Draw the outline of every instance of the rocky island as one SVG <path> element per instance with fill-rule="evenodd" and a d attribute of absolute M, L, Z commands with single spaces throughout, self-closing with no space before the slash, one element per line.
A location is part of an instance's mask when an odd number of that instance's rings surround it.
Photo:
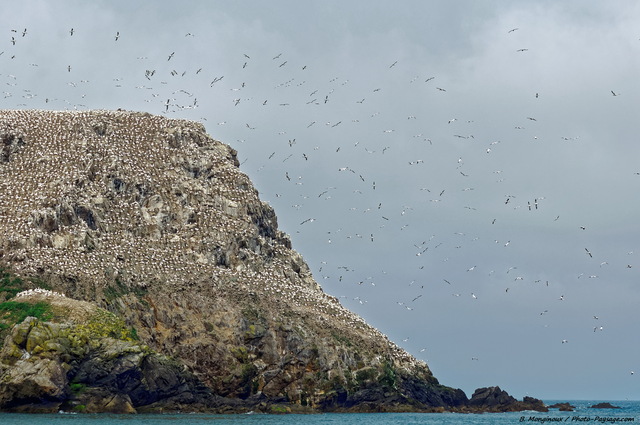
<path fill-rule="evenodd" d="M 544 410 L 545 406 L 537 399 L 516 400 L 497 387 L 481 389 L 469 400 L 462 390 L 441 385 L 425 363 L 413 357 L 321 289 L 301 256 L 293 250 L 288 236 L 278 229 L 275 211 L 260 199 L 249 178 L 240 171 L 235 150 L 209 136 L 200 123 L 125 111 L 6 111 L 0 115 L 0 410 L 27 412 L 148 412 L 157 411 L 264 412 L 481 411 Z"/>

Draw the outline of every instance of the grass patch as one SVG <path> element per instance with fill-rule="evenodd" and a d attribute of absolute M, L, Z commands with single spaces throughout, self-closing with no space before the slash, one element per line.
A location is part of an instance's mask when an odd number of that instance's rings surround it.
<path fill-rule="evenodd" d="M 70 383 L 69 386 L 72 393 L 77 395 L 78 394 L 82 392 L 87 388 L 86 384 L 80 383 Z"/>
<path fill-rule="evenodd" d="M 48 303 L 44 302 L 31 303 L 11 301 L 7 301 L 0 303 L 0 318 L 2 322 L 10 326 L 20 323 L 27 317 L 32 316 L 44 321 L 50 320 L 52 316 L 51 307 Z"/>
<path fill-rule="evenodd" d="M 8 272 L 8 270 L 4 268 L 0 268 L 0 294 L 4 293 L 6 298 L 10 298 L 15 297 L 16 294 L 24 290 L 24 281 L 20 278 L 15 276 Z"/>
<path fill-rule="evenodd" d="M 6 336 L 7 336 L 14 325 L 22 322 L 27 317 L 32 316 L 44 321 L 49 320 L 53 315 L 51 307 L 48 303 L 44 302 L 31 303 L 11 301 L 7 301 L 0 303 L 0 348 L 2 347 Z"/>

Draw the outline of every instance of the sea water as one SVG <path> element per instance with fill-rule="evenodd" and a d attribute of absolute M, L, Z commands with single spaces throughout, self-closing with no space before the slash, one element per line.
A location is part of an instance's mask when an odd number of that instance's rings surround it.
<path fill-rule="evenodd" d="M 123 415 L 101 414 L 71 414 L 67 413 L 49 414 L 20 414 L 0 413 L 0 425 L 149 425 L 153 424 L 166 425 L 188 425 L 192 424 L 233 425 L 283 424 L 301 425 L 339 424 L 354 425 L 358 424 L 381 425 L 458 424 L 462 425 L 525 424 L 551 424 L 556 423 L 579 424 L 640 423 L 640 401 L 607 401 L 620 409 L 593 409 L 588 407 L 602 401 L 545 400 L 545 404 L 549 405 L 559 402 L 568 402 L 576 407 L 573 412 L 561 412 L 554 408 L 547 412 L 536 412 L 532 411 L 505 413 L 465 414 L 455 413 L 381 413 L 359 414 L 322 414 L 300 415 L 296 414 L 284 415 L 249 414 L 223 415 L 187 413 L 173 414 L 143 414 Z"/>

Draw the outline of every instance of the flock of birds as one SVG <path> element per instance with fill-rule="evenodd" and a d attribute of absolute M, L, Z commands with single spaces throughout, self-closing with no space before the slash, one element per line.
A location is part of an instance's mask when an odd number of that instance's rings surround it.
<path fill-rule="evenodd" d="M 60 297 L 65 298 L 66 296 L 62 293 L 41 288 L 34 288 L 19 292 L 15 296 L 16 298 L 36 296 L 53 297 Z"/>
<path fill-rule="evenodd" d="M 161 282 L 177 287 L 206 285 L 210 295 L 223 291 L 269 299 L 281 308 L 314 314 L 325 328 L 338 320 L 375 346 L 386 340 L 390 352 L 406 366 L 420 363 L 358 316 L 341 306 L 338 300 L 322 291 L 301 258 L 293 272 L 291 262 L 297 258 L 290 249 L 285 235 L 277 235 L 274 223 L 268 223 L 271 208 L 261 203 L 247 176 L 239 170 L 230 148 L 208 137 L 199 123 L 165 118 L 157 115 L 119 111 L 18 111 L 0 111 L 0 132 L 7 146 L 15 148 L 0 166 L 0 233 L 3 256 L 20 273 L 35 275 L 50 271 L 104 286 L 114 279 L 142 288 Z M 261 230 L 250 218 L 249 211 L 274 228 L 262 231 L 272 235 L 260 235 Z M 32 289 L 18 295 L 49 294 L 46 290 Z"/>
<path fill-rule="evenodd" d="M 527 284 L 548 288 L 550 301 L 562 302 L 571 298 L 555 291 L 561 280 L 528 264 L 504 263 L 518 257 L 527 241 L 512 238 L 509 226 L 561 224 L 567 218 L 555 212 L 546 194 L 525 190 L 505 193 L 503 184 L 518 171 L 488 158 L 503 158 L 510 142 L 474 133 L 475 121 L 466 117 L 449 117 L 437 123 L 409 110 L 399 119 L 404 107 L 392 99 L 402 61 L 386 64 L 380 86 L 364 87 L 356 81 L 325 75 L 318 79 L 312 66 L 280 53 L 257 59 L 257 55 L 239 52 L 229 69 L 197 64 L 173 46 L 160 56 L 127 58 L 136 74 L 93 83 L 76 63 L 58 64 L 57 75 L 67 79 L 66 98 L 33 92 L 20 74 L 5 74 L 5 107 L 83 110 L 98 105 L 90 86 L 128 90 L 137 108 L 169 116 L 182 116 L 203 122 L 211 134 L 236 135 L 229 142 L 240 150 L 241 166 L 258 186 L 277 181 L 279 189 L 266 188 L 261 196 L 275 206 L 283 228 L 289 229 L 296 244 L 310 237 L 314 245 L 328 244 L 327 258 L 315 260 L 314 274 L 327 290 L 349 292 L 346 301 L 356 307 L 367 304 L 377 287 L 397 286 L 396 296 L 388 301 L 409 313 L 441 291 L 479 303 L 497 291 L 472 289 L 468 282 L 488 281 L 507 297 Z M 135 181 L 122 182 L 130 192 L 135 187 L 140 198 L 102 200 L 105 213 L 94 212 L 98 229 L 105 229 L 100 254 L 89 249 L 75 254 L 62 250 L 70 241 L 41 242 L 39 258 L 29 258 L 34 271 L 54 264 L 64 273 L 93 273 L 95 279 L 100 270 L 115 270 L 122 261 L 132 264 L 129 278 L 143 284 L 171 272 L 187 277 L 214 273 L 207 265 L 222 261 L 191 253 L 197 244 L 214 253 L 222 240 L 206 230 L 220 225 L 222 233 L 236 233 L 240 239 L 258 240 L 255 247 L 269 244 L 247 223 L 234 221 L 238 204 L 246 201 L 249 179 L 233 167 L 222 166 L 221 151 L 190 169 L 161 134 L 167 126 L 185 126 L 146 116 L 143 121 L 154 125 L 131 138 L 134 122 L 107 124 L 113 120 L 130 120 L 132 115 L 107 113 L 86 117 L 80 111 L 71 115 L 42 115 L 34 135 L 34 118 L 9 130 L 16 135 L 28 128 L 30 136 L 48 144 L 20 169 L 11 169 L 11 162 L 2 165 L 2 191 L 17 191 L 1 198 L 2 237 L 29 257 L 27 246 L 45 240 L 47 232 L 32 225 L 47 223 L 46 216 L 60 217 L 55 201 L 73 194 L 81 205 L 95 205 L 95 199 L 80 198 L 97 164 L 109 173 L 111 187 L 117 191 L 117 170 Z M 359 323 L 359 317 L 336 307 L 333 296 L 319 303 L 317 290 L 311 286 L 298 285 L 293 293 L 276 265 L 259 270 L 216 269 L 216 273 L 240 273 L 253 290 L 282 293 L 286 302 L 318 305 L 328 316 L 337 315 Z M 435 102 L 453 91 L 439 75 L 414 75 L 404 82 L 411 92 Z M 599 255 L 587 242 L 576 248 L 590 264 L 574 273 L 576 279 L 601 279 L 614 261 Z M 201 178 L 202 174 L 212 173 L 214 181 L 233 181 L 231 185 L 185 186 L 154 198 L 143 195 L 178 175 Z M 544 143 L 537 115 L 523 112 L 521 120 L 512 124 L 510 137 L 529 143 Z M 20 44 L 33 34 L 30 30 L 11 29 L 10 44 L 0 55 L 0 61 L 22 62 L 21 70 L 46 66 L 21 57 Z M 405 254 L 406 263 L 394 269 L 411 268 L 409 281 L 401 282 L 379 261 L 388 247 Z M 85 140 L 60 140 L 45 125 L 80 122 L 84 126 L 93 118 L 97 125 L 81 130 Z M 157 227 L 178 210 L 186 232 L 168 239 Z M 142 222 L 156 239 L 143 240 L 111 233 L 106 229 L 132 229 Z M 469 262 L 469 251 L 507 259 L 494 265 Z M 452 234 L 437 232 L 438 220 L 460 222 L 460 230 Z M 216 193 L 209 201 L 216 207 L 189 213 L 205 193 Z M 45 173 L 37 178 L 39 189 L 31 188 L 24 169 Z M 81 232 L 74 243 L 86 244 L 87 222 L 73 223 Z M 577 223 L 574 239 L 583 241 L 591 229 Z M 105 123 L 112 145 L 101 144 L 98 128 Z M 116 30 L 108 36 L 113 43 L 125 43 L 126 34 Z M 100 266 L 92 270 L 77 267 L 82 257 Z M 76 187 L 44 176 L 66 174 Z M 632 250 L 620 267 L 635 271 Z M 567 143 L 578 142 L 580 136 L 560 134 L 556 139 Z M 198 34 L 183 33 L 184 46 L 198 41 Z M 429 169 L 442 169 L 442 164 L 450 164 L 444 176 L 434 176 Z M 541 102 L 546 94 L 532 89 L 528 97 Z M 490 208 L 480 206 L 483 195 L 495 200 Z M 392 167 L 402 168 L 395 180 L 385 171 Z M 67 39 L 83 36 L 71 27 L 66 33 Z M 508 53 L 527 55 L 530 48 L 522 47 Z M 196 153 L 203 148 L 192 142 L 185 144 Z M 346 251 L 358 256 L 351 264 L 344 256 Z M 61 148 L 69 157 L 69 162 L 58 160 Z M 519 28 L 504 31 L 507 37 L 514 37 Z M 428 126 L 438 126 L 440 133 L 432 136 Z M 263 67 L 276 78 L 261 77 Z M 547 317 L 551 308 L 543 307 L 540 317 Z M 607 327 L 598 324 L 592 332 L 603 332 Z M 207 111 L 225 115 L 222 121 Z M 187 132 L 201 129 L 194 122 Z M 189 258 L 174 255 L 190 251 Z M 398 109 L 392 120 L 389 108 Z M 621 96 L 616 89 L 607 96 Z M 155 168 L 141 166 L 151 161 Z M 588 312 L 597 321 L 597 312 Z M 471 230 L 481 224 L 482 231 Z"/>

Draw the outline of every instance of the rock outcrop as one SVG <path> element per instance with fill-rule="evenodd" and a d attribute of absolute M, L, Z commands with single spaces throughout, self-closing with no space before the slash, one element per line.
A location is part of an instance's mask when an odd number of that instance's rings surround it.
<path fill-rule="evenodd" d="M 556 408 L 560 411 L 573 411 L 576 407 L 567 402 L 564 402 L 560 403 L 556 403 L 552 405 L 549 405 L 548 408 Z"/>
<path fill-rule="evenodd" d="M 0 111 L 0 264 L 19 278 L 0 288 L 0 301 L 13 302 L 17 292 L 41 286 L 65 295 L 70 306 L 65 315 L 17 320 L 13 329 L 7 328 L 1 359 L 0 409 L 34 411 L 82 406 L 87 411 L 133 411 L 165 409 L 232 411 L 350 411 L 453 410 L 469 402 L 462 391 L 441 385 L 425 363 L 414 358 L 320 289 L 303 258 L 293 250 L 288 236 L 279 230 L 274 209 L 262 202 L 248 177 L 240 171 L 235 150 L 209 137 L 200 123 L 122 111 Z M 121 320 L 120 333 L 82 333 L 83 323 L 98 313 Z M 55 310 L 55 295 L 41 301 Z M 38 295 L 29 294 L 21 303 L 35 303 Z M 0 321 L 11 327 L 6 315 Z"/>
<path fill-rule="evenodd" d="M 137 340 L 121 319 L 91 303 L 74 300 L 58 295 L 36 295 L 20 297 L 23 303 L 45 302 L 52 307 L 50 321 L 43 321 L 31 316 L 14 326 L 0 351 L 0 406 L 9 410 L 42 412 L 64 410 L 89 413 L 96 412 L 131 413 L 162 400 L 162 405 L 187 406 L 205 406 L 212 394 L 177 362 L 154 352 Z"/>
<path fill-rule="evenodd" d="M 492 412 L 508 412 L 528 410 L 546 412 L 548 409 L 541 400 L 526 396 L 520 401 L 509 395 L 506 391 L 502 390 L 497 386 L 492 387 L 477 388 L 468 403 L 469 408 L 473 411 Z"/>
<path fill-rule="evenodd" d="M 589 407 L 591 408 L 598 409 L 617 409 L 621 408 L 619 406 L 615 406 L 607 402 L 602 402 L 593 405 Z"/>

